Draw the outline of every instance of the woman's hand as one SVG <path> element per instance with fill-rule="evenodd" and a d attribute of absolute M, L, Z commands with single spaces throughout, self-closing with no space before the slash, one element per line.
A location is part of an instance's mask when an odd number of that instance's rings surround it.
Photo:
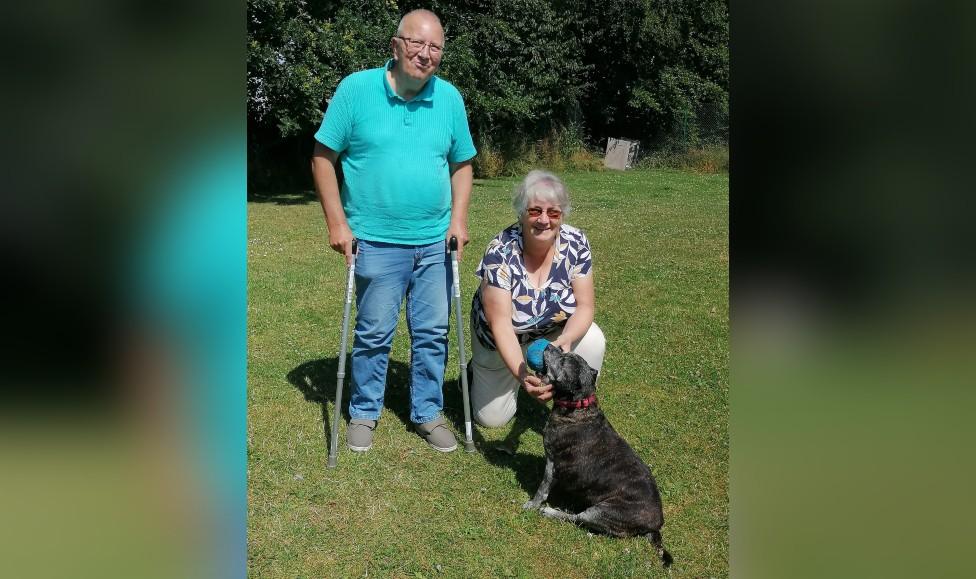
<path fill-rule="evenodd" d="M 544 403 L 552 398 L 552 385 L 543 382 L 541 378 L 528 372 L 525 362 L 520 365 L 518 378 L 526 392 L 541 403 Z"/>
<path fill-rule="evenodd" d="M 571 349 L 571 342 L 568 340 L 564 340 L 562 335 L 551 342 L 551 346 L 552 345 L 561 349 L 565 353 L 570 353 Z"/>

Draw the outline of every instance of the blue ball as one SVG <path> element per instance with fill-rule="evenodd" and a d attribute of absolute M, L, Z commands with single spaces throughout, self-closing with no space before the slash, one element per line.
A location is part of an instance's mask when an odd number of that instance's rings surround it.
<path fill-rule="evenodd" d="M 528 348 L 526 352 L 526 362 L 531 369 L 538 372 L 544 370 L 544 365 L 543 352 L 550 343 L 548 340 L 540 338 L 534 341 Z"/>

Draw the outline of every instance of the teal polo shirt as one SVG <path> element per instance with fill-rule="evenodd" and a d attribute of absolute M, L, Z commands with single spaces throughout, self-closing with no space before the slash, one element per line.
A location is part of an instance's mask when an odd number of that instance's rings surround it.
<path fill-rule="evenodd" d="M 449 164 L 467 161 L 476 155 L 469 129 L 463 100 L 458 90 L 448 82 L 434 75 L 414 99 L 406 102 L 394 92 L 386 77 L 386 71 L 393 61 L 388 61 L 386 66 L 354 73 L 341 81 L 327 109 L 315 139 L 339 154 L 344 181 L 339 195 L 352 232 L 358 239 L 412 245 L 425 245 L 444 239 L 450 222 L 451 190 Z"/>

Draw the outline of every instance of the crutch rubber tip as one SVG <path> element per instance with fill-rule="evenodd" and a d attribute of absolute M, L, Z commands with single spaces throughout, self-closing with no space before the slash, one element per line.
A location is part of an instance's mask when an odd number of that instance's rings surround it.
<path fill-rule="evenodd" d="M 543 352 L 550 343 L 547 339 L 539 338 L 532 343 L 528 348 L 526 352 L 526 361 L 529 367 L 535 371 L 544 371 L 544 365 Z"/>
<path fill-rule="evenodd" d="M 476 450 L 475 445 L 473 441 L 468 442 L 467 440 L 465 443 L 465 451 L 469 453 L 473 453 L 477 451 Z"/>

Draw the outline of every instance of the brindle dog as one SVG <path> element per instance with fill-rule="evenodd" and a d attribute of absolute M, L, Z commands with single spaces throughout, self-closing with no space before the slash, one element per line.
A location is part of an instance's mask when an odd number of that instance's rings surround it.
<path fill-rule="evenodd" d="M 534 497 L 523 505 L 524 509 L 541 509 L 542 515 L 575 523 L 593 531 L 616 537 L 644 536 L 654 545 L 665 567 L 669 567 L 673 559 L 663 545 L 661 530 L 664 523 L 661 499 L 652 471 L 613 428 L 601 410 L 596 406 L 595 393 L 596 372 L 578 355 L 565 353 L 550 344 L 543 353 L 545 379 L 553 385 L 554 406 L 543 433 L 546 461 L 544 477 Z M 550 491 L 581 512 L 573 514 L 541 504 L 550 496 Z"/>

